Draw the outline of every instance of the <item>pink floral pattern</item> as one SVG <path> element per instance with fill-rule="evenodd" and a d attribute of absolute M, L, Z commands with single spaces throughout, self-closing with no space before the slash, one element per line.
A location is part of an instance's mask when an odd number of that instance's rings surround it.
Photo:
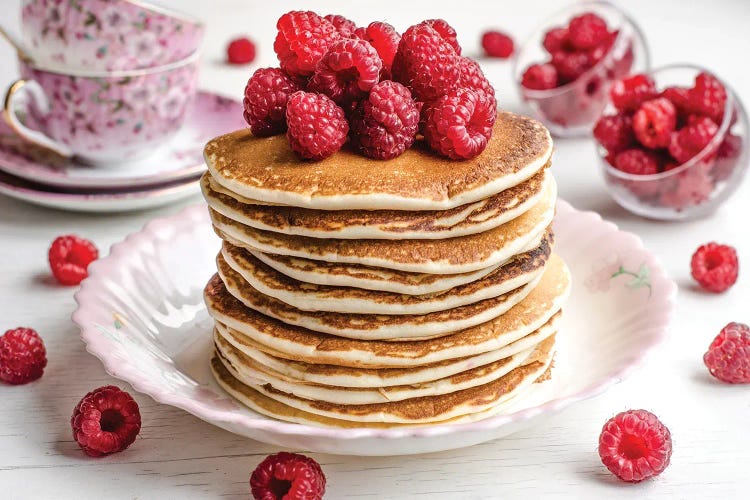
<path fill-rule="evenodd" d="M 650 269 L 645 263 L 640 265 L 636 271 L 630 270 L 630 268 L 625 262 L 625 257 L 619 253 L 613 253 L 602 258 L 593 264 L 591 272 L 585 280 L 584 285 L 590 293 L 604 293 L 610 290 L 613 280 L 621 276 L 627 276 L 631 278 L 625 285 L 631 289 L 647 288 L 650 296 L 652 290 L 652 286 L 650 280 Z"/>

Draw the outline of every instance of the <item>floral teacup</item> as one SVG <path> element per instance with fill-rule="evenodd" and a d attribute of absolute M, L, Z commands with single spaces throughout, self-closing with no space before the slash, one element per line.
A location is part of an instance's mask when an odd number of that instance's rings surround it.
<path fill-rule="evenodd" d="M 21 22 L 24 43 L 36 63 L 47 68 L 67 68 L 71 70 L 118 71 L 149 68 L 177 62 L 189 56 L 198 50 L 203 39 L 204 25 L 197 19 L 137 0 L 22 0 Z"/>
<path fill-rule="evenodd" d="M 87 163 L 98 165 L 123 163 L 150 155 L 180 129 L 196 93 L 198 77 L 198 57 L 194 56 L 178 63 L 148 70 L 126 72 L 66 74 L 39 68 L 20 60 L 21 79 L 12 84 L 6 95 L 4 113 L 5 119 L 18 135 L 31 142 L 65 156 L 75 156 Z"/>

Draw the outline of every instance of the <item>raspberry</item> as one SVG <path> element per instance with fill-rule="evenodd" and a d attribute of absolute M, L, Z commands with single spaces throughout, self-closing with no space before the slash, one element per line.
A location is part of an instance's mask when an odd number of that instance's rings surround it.
<path fill-rule="evenodd" d="M 576 80 L 587 70 L 593 65 L 592 61 L 589 55 L 585 52 L 576 52 L 558 51 L 552 55 L 551 63 L 556 68 L 561 84 L 569 83 Z"/>
<path fill-rule="evenodd" d="M 339 32 L 331 22 L 310 11 L 291 11 L 281 16 L 277 23 L 278 33 L 274 43 L 274 49 L 279 59 L 281 68 L 291 75 L 307 76 L 313 73 L 317 64 L 331 45 L 340 38 Z"/>
<path fill-rule="evenodd" d="M 267 456 L 256 468 L 250 478 L 251 493 L 256 500 L 298 499 L 303 500 L 321 500 L 325 494 L 326 478 L 319 464 L 311 458 L 303 455 L 283 452 Z"/>
<path fill-rule="evenodd" d="M 345 104 L 362 98 L 379 80 L 382 63 L 377 52 L 368 42 L 358 39 L 344 39 L 334 43 L 319 62 L 313 75 L 308 85 L 308 90 L 325 94 L 338 104 Z"/>
<path fill-rule="evenodd" d="M 666 87 L 658 96 L 668 99 L 673 105 L 679 115 L 687 114 L 689 107 L 689 99 L 688 95 L 689 89 L 678 87 Z"/>
<path fill-rule="evenodd" d="M 641 149 L 631 148 L 618 153 L 615 158 L 615 168 L 624 172 L 636 175 L 651 175 L 659 172 L 659 158 L 655 153 Z"/>
<path fill-rule="evenodd" d="M 607 54 L 614 44 L 619 34 L 619 30 L 608 34 L 605 40 L 593 48 L 587 51 L 589 55 L 592 65 L 598 63 Z"/>
<path fill-rule="evenodd" d="M 620 479 L 627 482 L 639 482 L 657 475 L 664 471 L 669 464 L 672 451 L 672 443 L 670 431 L 654 414 L 645 410 L 629 410 L 616 415 L 606 422 L 599 437 L 599 454 L 603 464 L 616 476 Z"/>
<path fill-rule="evenodd" d="M 489 31 L 482 34 L 481 44 L 486 55 L 490 57 L 495 57 L 504 59 L 510 57 L 514 51 L 514 43 L 511 37 L 499 31 Z"/>
<path fill-rule="evenodd" d="M 648 75 L 638 74 L 615 82 L 610 89 L 610 97 L 614 106 L 620 111 L 633 111 L 637 110 L 641 103 L 647 100 L 653 99 L 658 94 L 653 80 Z"/>
<path fill-rule="evenodd" d="M 673 158 L 681 164 L 686 162 L 702 151 L 711 141 L 718 131 L 718 126 L 709 117 L 703 117 L 691 116 L 688 120 L 688 124 L 678 131 L 672 134 L 669 146 L 669 151 Z"/>
<path fill-rule="evenodd" d="M 569 32 L 568 28 L 562 27 L 557 28 L 553 28 L 546 32 L 543 41 L 544 48 L 551 54 L 561 51 L 571 49 L 569 37 Z"/>
<path fill-rule="evenodd" d="M 246 86 L 243 102 L 244 106 L 244 117 L 254 135 L 260 137 L 270 136 L 286 132 L 285 110 L 289 95 L 299 90 L 299 85 L 280 69 L 276 68 L 262 68 L 255 71 Z"/>
<path fill-rule="evenodd" d="M 581 50 L 585 50 L 592 49 L 606 40 L 609 34 L 606 23 L 602 18 L 592 13 L 586 13 L 571 19 L 569 26 L 569 37 L 571 45 L 575 48 Z"/>
<path fill-rule="evenodd" d="M 256 53 L 256 47 L 252 41 L 245 37 L 241 37 L 231 41 L 227 48 L 227 61 L 232 64 L 246 64 L 251 62 L 255 59 Z"/>
<path fill-rule="evenodd" d="M 433 28 L 426 24 L 419 24 L 411 27 L 402 35 L 397 52 L 393 60 L 392 71 L 394 79 L 410 88 L 414 96 L 419 100 L 425 102 L 430 101 L 444 95 L 457 87 L 460 75 L 459 64 L 459 57 L 451 45 Z"/>
<path fill-rule="evenodd" d="M 287 135 L 291 148 L 303 159 L 318 160 L 324 159 L 339 150 L 346 140 L 349 129 L 343 110 L 325 95 L 298 91 L 291 95 L 287 104 L 286 117 L 288 126 Z"/>
<path fill-rule="evenodd" d="M 460 74 L 459 86 L 463 88 L 470 88 L 483 91 L 490 95 L 495 96 L 495 90 L 486 78 L 479 65 L 476 61 L 466 57 L 461 57 L 459 62 Z"/>
<path fill-rule="evenodd" d="M 323 18 L 332 23 L 342 38 L 349 38 L 353 36 L 354 32 L 357 28 L 354 22 L 341 15 L 328 14 Z"/>
<path fill-rule="evenodd" d="M 712 242 L 703 245 L 698 248 L 691 258 L 691 275 L 704 290 L 716 293 L 724 292 L 736 282 L 738 276 L 739 266 L 737 254 L 733 247 Z"/>
<path fill-rule="evenodd" d="M 384 22 L 373 22 L 365 28 L 358 28 L 355 33 L 357 37 L 368 42 L 374 47 L 381 59 L 383 67 L 381 74 L 381 80 L 390 79 L 392 65 L 401 38 L 395 28 L 389 24 Z"/>
<path fill-rule="evenodd" d="M 641 144 L 652 149 L 667 147 L 670 143 L 671 136 L 675 129 L 676 125 L 676 111 L 674 106 L 670 101 L 665 98 L 657 98 L 642 103 L 638 110 L 633 116 L 633 130 L 636 137 Z"/>
<path fill-rule="evenodd" d="M 462 50 L 457 39 L 457 34 L 454 28 L 449 25 L 444 19 L 431 19 L 423 21 L 421 24 L 428 25 L 438 32 L 443 39 L 451 45 L 457 55 L 461 55 Z"/>
<path fill-rule="evenodd" d="M 393 158 L 403 153 L 414 141 L 419 123 L 420 113 L 407 88 L 397 82 L 389 81 L 383 81 L 373 87 L 367 99 L 360 103 L 351 120 L 351 126 L 352 134 L 356 141 L 357 148 L 366 156 L 383 160 Z"/>
<path fill-rule="evenodd" d="M 694 87 L 688 91 L 688 102 L 692 113 L 702 114 L 707 116 L 717 123 L 721 123 L 723 117 L 727 96 L 726 90 L 719 80 L 709 73 L 701 72 L 695 79 Z"/>
<path fill-rule="evenodd" d="M 14 385 L 24 384 L 39 379 L 42 375 L 47 363 L 46 352 L 44 344 L 37 332 L 29 328 L 18 328 L 6 331 L 4 335 L 0 337 L 0 381 Z"/>
<path fill-rule="evenodd" d="M 73 436 L 83 451 L 88 455 L 94 457 L 99 457 L 122 451 L 131 445 L 135 440 L 141 429 L 141 417 L 137 403 L 129 394 L 115 386 L 108 385 L 97 389 L 87 394 L 75 407 L 71 420 Z"/>
<path fill-rule="evenodd" d="M 713 341 L 704 355 L 704 362 L 713 376 L 726 383 L 750 383 L 750 328 L 745 324 L 731 322 L 725 326 Z"/>
<path fill-rule="evenodd" d="M 632 127 L 632 118 L 628 115 L 620 113 L 615 115 L 606 115 L 601 117 L 594 127 L 593 134 L 596 140 L 609 152 L 615 153 L 623 150 L 631 146 L 634 141 L 634 135 Z"/>
<path fill-rule="evenodd" d="M 56 238 L 53 242 L 48 253 L 48 258 L 53 275 L 60 284 L 67 286 L 77 285 L 89 275 L 87 269 L 90 263 L 98 258 L 98 251 L 94 244 L 88 240 L 80 238 L 74 235 L 66 235 Z"/>
<path fill-rule="evenodd" d="M 523 74 L 521 83 L 523 87 L 534 90 L 548 90 L 556 87 L 558 83 L 558 76 L 556 68 L 550 64 L 536 64 L 529 66 Z"/>
<path fill-rule="evenodd" d="M 471 89 L 458 89 L 442 97 L 433 103 L 427 105 L 424 111 L 425 116 L 423 133 L 430 147 L 439 153 L 450 158 L 458 160 L 473 158 L 482 152 L 490 139 L 497 112 L 494 98 L 482 92 Z"/>

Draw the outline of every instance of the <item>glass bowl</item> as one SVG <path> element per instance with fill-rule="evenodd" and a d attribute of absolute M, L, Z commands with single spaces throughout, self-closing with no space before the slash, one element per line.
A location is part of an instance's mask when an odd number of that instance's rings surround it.
<path fill-rule="evenodd" d="M 643 34 L 635 22 L 618 7 L 608 2 L 597 1 L 577 3 L 566 8 L 545 21 L 522 46 L 514 60 L 513 75 L 522 99 L 528 104 L 538 119 L 544 123 L 553 135 L 561 137 L 587 136 L 591 134 L 592 127 L 607 105 L 609 87 L 615 81 L 631 73 L 647 71 L 650 67 L 650 58 Z M 544 34 L 551 28 L 567 25 L 571 18 L 588 12 L 595 13 L 606 21 L 609 31 L 618 30 L 618 34 L 610 50 L 594 65 L 573 82 L 548 90 L 535 90 L 526 88 L 521 85 L 522 76 L 528 66 L 549 60 L 550 56 L 543 47 Z"/>
<path fill-rule="evenodd" d="M 638 175 L 626 173 L 615 168 L 606 161 L 607 150 L 597 144 L 600 161 L 609 193 L 619 205 L 636 214 L 649 218 L 661 220 L 685 220 L 697 218 L 711 213 L 739 187 L 748 167 L 748 119 L 745 108 L 727 83 L 714 74 L 725 87 L 727 95 L 724 116 L 716 134 L 705 148 L 688 161 L 672 169 L 654 175 Z M 692 87 L 696 75 L 702 72 L 714 73 L 695 65 L 668 65 L 648 73 L 656 84 L 658 90 L 662 90 L 668 86 Z M 612 106 L 606 111 L 615 111 Z"/>

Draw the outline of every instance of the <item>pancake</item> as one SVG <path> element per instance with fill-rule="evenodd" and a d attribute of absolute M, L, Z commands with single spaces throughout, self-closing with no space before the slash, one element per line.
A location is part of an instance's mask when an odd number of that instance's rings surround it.
<path fill-rule="evenodd" d="M 306 412 L 331 418 L 361 422 L 402 423 L 422 423 L 442 421 L 468 414 L 482 412 L 506 401 L 515 395 L 515 391 L 528 386 L 545 374 L 551 364 L 554 353 L 554 337 L 550 337 L 538 345 L 524 364 L 495 380 L 481 385 L 441 395 L 419 397 L 405 400 L 371 404 L 341 404 L 301 398 L 282 391 L 269 384 L 258 385 L 252 384 L 245 384 L 268 397 L 284 404 Z M 239 380 L 238 373 L 229 360 L 217 353 L 220 360 L 232 376 Z"/>
<path fill-rule="evenodd" d="M 264 205 L 231 192 L 212 179 L 209 173 L 205 173 L 201 181 L 203 195 L 212 209 L 233 220 L 261 230 L 306 237 L 348 239 L 444 239 L 483 232 L 515 219 L 541 200 L 546 182 L 546 168 L 542 170 L 529 179 L 518 185 L 485 199 L 444 211 L 347 210 L 325 211 L 275 205 Z"/>
<path fill-rule="evenodd" d="M 209 208 L 214 228 L 220 238 L 234 245 L 264 252 L 338 263 L 358 264 L 419 273 L 454 274 L 474 271 L 500 263 L 517 254 L 551 224 L 555 210 L 556 186 L 552 181 L 539 203 L 518 218 L 483 233 L 442 240 L 336 240 L 293 236 L 259 230 L 239 223 Z"/>
<path fill-rule="evenodd" d="M 288 378 L 304 383 L 346 387 L 387 387 L 420 384 L 447 377 L 515 355 L 532 348 L 543 340 L 554 334 L 557 330 L 561 314 L 559 312 L 537 330 L 501 348 L 476 355 L 418 366 L 395 368 L 362 368 L 339 366 L 327 364 L 313 364 L 285 359 L 271 355 L 236 338 L 237 333 L 232 331 L 220 323 L 216 324 L 214 336 L 217 346 L 222 342 L 229 344 L 235 349 L 264 366 Z"/>
<path fill-rule="evenodd" d="M 244 197 L 262 202 L 325 210 L 446 210 L 484 199 L 521 183 L 531 177 L 546 165 L 552 153 L 552 140 L 546 128 L 536 120 L 499 110 L 493 130 L 493 135 L 485 150 L 475 158 L 465 161 L 451 161 L 430 152 L 421 139 L 398 157 L 385 162 L 364 157 L 347 148 L 319 162 L 302 161 L 292 152 L 284 135 L 263 138 L 255 137 L 246 128 L 210 140 L 204 150 L 204 156 L 210 173 L 216 181 L 230 191 Z"/>
<path fill-rule="evenodd" d="M 540 274 L 551 253 L 552 236 L 548 230 L 539 247 L 515 257 L 482 279 L 440 293 L 416 296 L 374 291 L 347 287 L 332 287 L 311 284 L 292 279 L 266 265 L 247 251 L 224 242 L 221 253 L 224 261 L 252 287 L 261 293 L 304 311 L 322 311 L 357 314 L 382 314 L 389 315 L 422 314 L 451 309 L 502 295 L 526 284 Z"/>
<path fill-rule="evenodd" d="M 438 337 L 491 320 L 501 315 L 518 303 L 532 291 L 542 276 L 537 276 L 527 283 L 500 296 L 448 310 L 418 315 L 385 315 L 340 313 L 320 311 L 303 311 L 268 296 L 256 290 L 245 281 L 240 274 L 233 270 L 219 253 L 217 257 L 218 274 L 212 281 L 219 280 L 223 282 L 229 292 L 246 306 L 266 315 L 289 324 L 342 337 L 371 340 L 394 340 Z"/>
<path fill-rule="evenodd" d="M 539 283 L 525 299 L 501 316 L 489 322 L 445 336 L 430 340 L 395 342 L 348 339 L 312 331 L 284 323 L 247 308 L 227 291 L 221 280 L 212 279 L 205 288 L 204 298 L 210 315 L 226 327 L 233 340 L 233 345 L 253 347 L 273 356 L 307 363 L 370 368 L 398 368 L 420 366 L 451 359 L 463 358 L 503 348 L 540 328 L 559 312 L 570 290 L 570 275 L 563 263 L 555 264 L 554 255 L 548 267 L 558 267 L 558 272 L 546 272 Z"/>

